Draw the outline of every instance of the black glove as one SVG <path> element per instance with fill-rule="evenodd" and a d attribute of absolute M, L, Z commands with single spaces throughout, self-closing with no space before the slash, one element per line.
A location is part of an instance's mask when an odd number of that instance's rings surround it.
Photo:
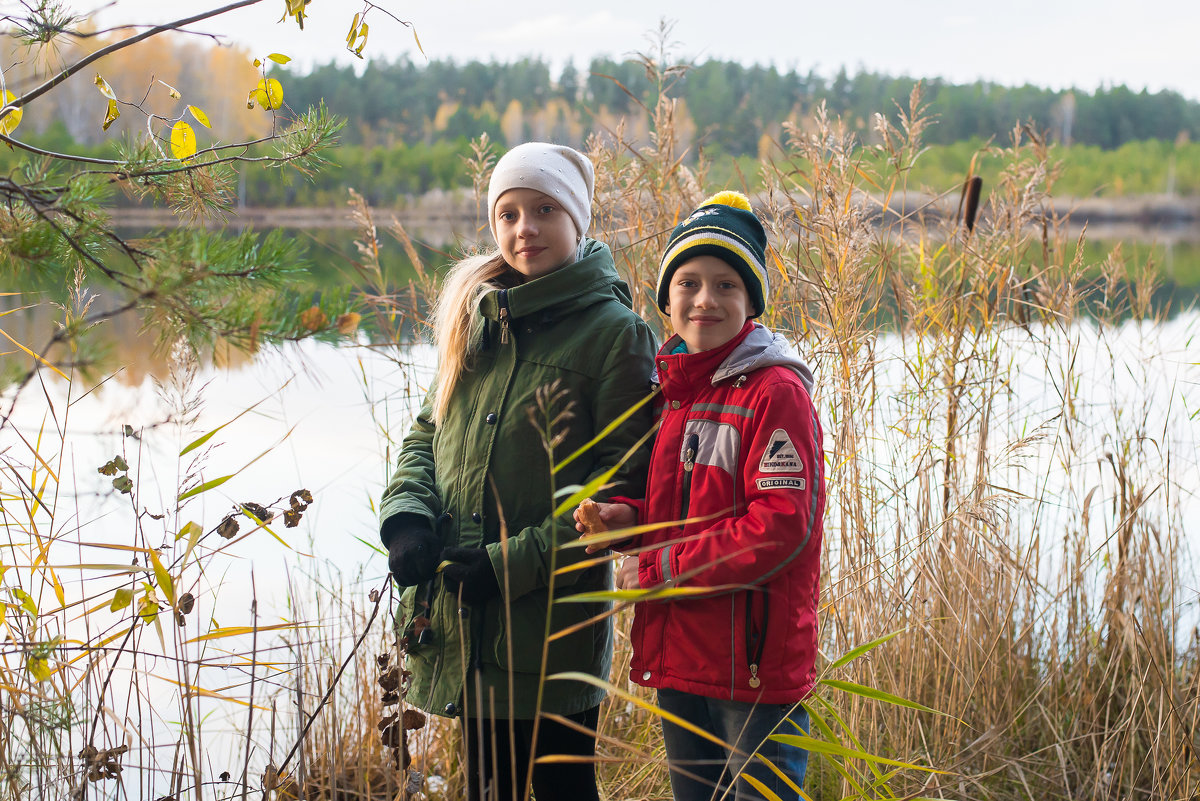
<path fill-rule="evenodd" d="M 457 592 L 461 584 L 461 598 L 467 603 L 473 605 L 482 603 L 500 594 L 500 588 L 486 548 L 468 548 L 453 547 L 444 549 L 441 557 L 452 562 L 443 569 L 442 574 L 450 591 Z"/>
<path fill-rule="evenodd" d="M 419 514 L 401 513 L 390 517 L 384 521 L 380 536 L 387 548 L 389 569 L 399 586 L 417 585 L 433 578 L 436 568 L 440 561 L 442 548 L 427 519 Z"/>

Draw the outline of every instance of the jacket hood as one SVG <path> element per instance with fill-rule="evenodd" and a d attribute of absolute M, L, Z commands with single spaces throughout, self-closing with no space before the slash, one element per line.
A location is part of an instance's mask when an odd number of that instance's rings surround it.
<path fill-rule="evenodd" d="M 755 322 L 754 327 L 726 358 L 713 374 L 712 381 L 714 385 L 731 377 L 772 366 L 780 366 L 791 370 L 797 374 L 807 391 L 811 394 L 815 382 L 810 368 L 799 356 L 783 335 L 770 330 Z"/>
<path fill-rule="evenodd" d="M 632 310 L 632 295 L 627 285 L 617 273 L 610 248 L 602 242 L 585 238 L 580 246 L 580 259 L 550 273 L 506 290 L 506 299 L 510 315 L 516 319 L 539 313 L 548 313 L 556 317 L 566 315 L 600 301 L 614 298 Z M 502 289 L 486 293 L 480 300 L 479 310 L 484 317 L 494 321 L 499 319 L 499 296 Z"/>

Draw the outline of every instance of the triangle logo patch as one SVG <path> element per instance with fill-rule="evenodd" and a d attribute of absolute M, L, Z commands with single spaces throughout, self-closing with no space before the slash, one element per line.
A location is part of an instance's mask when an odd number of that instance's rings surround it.
<path fill-rule="evenodd" d="M 759 464 L 759 472 L 776 473 L 798 473 L 804 471 L 798 452 L 788 434 L 784 429 L 776 429 L 771 436 Z"/>

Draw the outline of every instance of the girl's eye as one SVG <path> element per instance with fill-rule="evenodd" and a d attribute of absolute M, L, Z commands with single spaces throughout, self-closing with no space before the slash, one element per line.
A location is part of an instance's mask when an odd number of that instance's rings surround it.
<path fill-rule="evenodd" d="M 498 219 L 508 222 L 513 220 L 515 216 L 513 212 L 506 211 L 498 213 Z"/>
<path fill-rule="evenodd" d="M 540 207 L 540 213 L 545 214 L 552 213 L 555 209 L 554 205 L 547 204 Z"/>

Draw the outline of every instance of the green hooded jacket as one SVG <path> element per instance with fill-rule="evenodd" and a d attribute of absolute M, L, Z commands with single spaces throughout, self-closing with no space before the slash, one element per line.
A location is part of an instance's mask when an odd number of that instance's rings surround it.
<path fill-rule="evenodd" d="M 429 397 L 404 440 L 396 469 L 381 502 L 380 521 L 402 512 L 426 516 L 446 546 L 487 547 L 502 593 L 481 608 L 460 609 L 455 594 L 444 590 L 440 576 L 429 585 L 404 591 L 399 613 L 408 637 L 408 668 L 413 674 L 407 702 L 441 715 L 475 714 L 475 699 L 481 698 L 485 717 L 531 719 L 540 711 L 570 715 L 598 705 L 605 692 L 582 682 L 546 681 L 538 698 L 550 600 L 554 596 L 545 674 L 581 670 L 607 680 L 612 656 L 611 621 L 587 622 L 608 610 L 605 603 L 558 602 L 563 596 L 611 588 L 608 563 L 552 576 L 554 570 L 588 558 L 582 549 L 556 550 L 554 546 L 577 538 L 569 510 L 555 520 L 553 491 L 584 484 L 618 464 L 630 449 L 635 451 L 597 496 L 642 496 L 650 447 L 634 447 L 653 425 L 650 402 L 552 477 L 543 434 L 551 418 L 567 413 L 552 429 L 555 460 L 563 461 L 649 394 L 655 343 L 651 330 L 632 309 L 628 287 L 617 275 L 610 250 L 602 243 L 586 240 L 581 260 L 514 288 L 489 291 L 479 302 L 485 328 L 440 425 L 433 424 Z M 430 641 L 419 642 L 412 623 L 417 599 L 432 596 Z"/>

